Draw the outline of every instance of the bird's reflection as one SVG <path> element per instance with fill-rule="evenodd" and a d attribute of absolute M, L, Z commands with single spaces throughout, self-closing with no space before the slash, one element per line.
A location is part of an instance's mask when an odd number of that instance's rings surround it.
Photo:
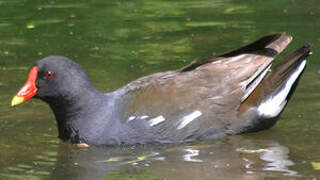
<path fill-rule="evenodd" d="M 155 178 L 164 179 L 211 179 L 214 177 L 220 177 L 217 179 L 254 179 L 266 177 L 276 177 L 299 176 L 299 173 L 289 168 L 295 164 L 290 158 L 290 149 L 276 142 L 268 140 L 264 141 L 257 141 L 251 138 L 240 136 L 234 136 L 218 140 L 190 144 L 170 145 L 143 145 L 120 147 L 91 147 L 87 149 L 81 149 L 69 144 L 62 144 L 59 151 L 55 169 L 51 173 L 52 178 L 57 179 L 65 178 L 72 179 L 125 179 L 129 174 L 131 178 L 136 176 L 142 178 L 151 176 Z M 116 178 L 109 175 L 114 174 L 117 172 Z"/>
<path fill-rule="evenodd" d="M 260 156 L 261 159 L 267 162 L 264 167 L 263 170 L 268 171 L 275 171 L 282 172 L 286 175 L 290 175 L 291 176 L 296 175 L 299 173 L 295 171 L 289 169 L 291 165 L 292 166 L 296 164 L 295 163 L 289 159 L 289 150 L 287 147 L 279 145 L 280 144 L 273 144 L 275 145 L 271 145 L 268 149 L 268 151 L 263 152 Z"/>

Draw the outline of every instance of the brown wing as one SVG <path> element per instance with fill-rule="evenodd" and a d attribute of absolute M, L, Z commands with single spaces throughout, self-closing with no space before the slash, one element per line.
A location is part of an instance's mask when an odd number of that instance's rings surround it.
<path fill-rule="evenodd" d="M 270 67 L 270 64 L 277 54 L 283 50 L 291 40 L 290 36 L 282 33 L 264 37 L 257 41 L 247 46 L 200 62 L 194 62 L 180 70 L 154 74 L 134 81 L 126 86 L 127 96 L 127 104 L 123 121 L 138 120 L 152 127 L 157 127 L 164 137 L 166 132 L 163 130 L 178 129 L 176 130 L 184 129 L 187 137 L 188 132 L 209 129 L 213 127 L 218 131 L 226 129 L 230 119 L 236 118 L 237 110 L 243 100 L 246 99 L 262 79 Z M 192 128 L 188 129 L 189 123 L 192 123 Z"/>

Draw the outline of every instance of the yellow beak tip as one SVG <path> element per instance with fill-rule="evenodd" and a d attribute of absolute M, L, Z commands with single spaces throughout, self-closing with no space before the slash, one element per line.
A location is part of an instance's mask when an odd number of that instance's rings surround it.
<path fill-rule="evenodd" d="M 14 97 L 11 102 L 11 106 L 14 106 L 22 103 L 23 101 L 24 103 L 24 97 L 22 97 L 14 96 Z"/>

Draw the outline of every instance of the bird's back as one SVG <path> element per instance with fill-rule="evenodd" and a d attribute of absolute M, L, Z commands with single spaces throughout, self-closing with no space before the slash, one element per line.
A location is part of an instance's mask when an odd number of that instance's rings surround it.
<path fill-rule="evenodd" d="M 130 140 L 142 141 L 177 142 L 192 140 L 203 138 L 209 138 L 241 133 L 243 127 L 247 125 L 251 119 L 246 117 L 239 116 L 239 108 L 247 98 L 261 82 L 270 69 L 271 62 L 288 44 L 291 40 L 291 37 L 284 34 L 276 34 L 274 35 L 265 37 L 245 47 L 213 57 L 207 59 L 199 62 L 194 62 L 183 68 L 176 71 L 170 71 L 162 73 L 158 73 L 141 78 L 130 83 L 123 88 L 125 92 L 123 96 L 124 105 L 122 115 L 120 119 L 121 123 L 126 125 L 130 130 L 128 136 Z"/>

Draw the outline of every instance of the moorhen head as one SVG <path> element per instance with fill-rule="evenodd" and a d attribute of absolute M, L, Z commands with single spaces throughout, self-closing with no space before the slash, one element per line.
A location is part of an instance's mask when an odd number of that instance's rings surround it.
<path fill-rule="evenodd" d="M 291 42 L 292 38 L 284 33 L 278 33 L 266 36 L 244 47 L 209 58 L 202 61 L 194 62 L 178 70 L 158 73 L 143 77 L 132 82 L 117 90 L 107 93 L 101 93 L 91 83 L 88 77 L 76 63 L 62 56 L 50 56 L 38 61 L 31 69 L 27 82 L 12 100 L 12 106 L 19 104 L 31 98 L 38 98 L 48 103 L 53 111 L 57 121 L 60 139 L 74 143 L 84 143 L 98 145 L 128 144 L 157 142 L 164 143 L 172 143 L 199 140 L 257 131 L 269 128 L 273 126 L 289 100 L 306 65 L 306 58 L 310 52 L 310 46 L 306 45 L 300 48 L 286 59 L 271 69 L 272 60 Z"/>

